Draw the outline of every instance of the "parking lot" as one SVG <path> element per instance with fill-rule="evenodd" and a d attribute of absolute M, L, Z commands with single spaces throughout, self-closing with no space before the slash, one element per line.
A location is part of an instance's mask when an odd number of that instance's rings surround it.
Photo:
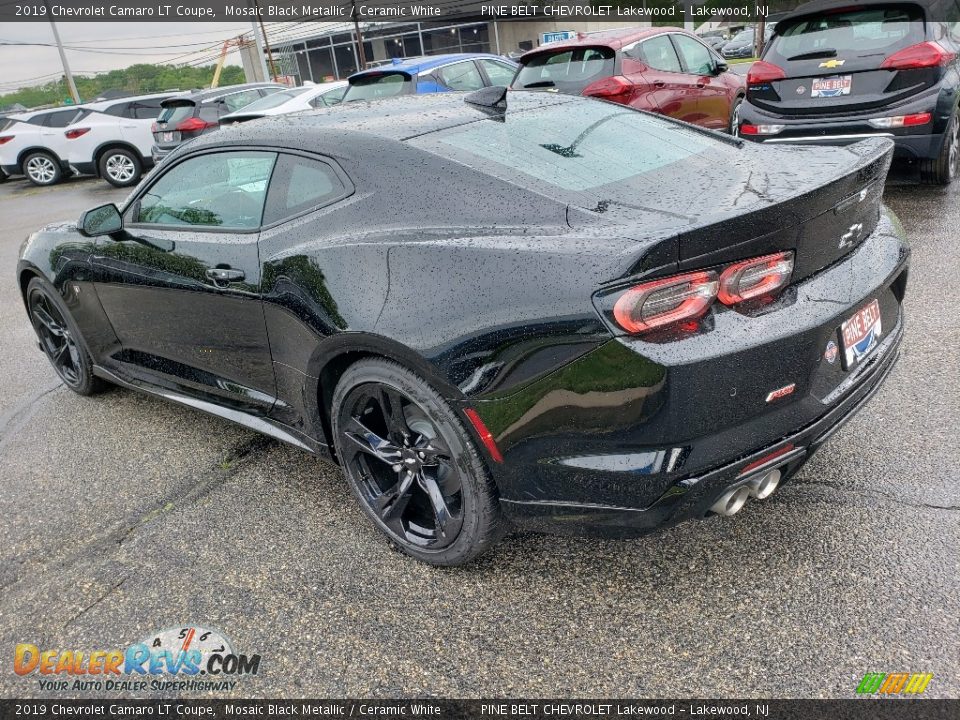
<path fill-rule="evenodd" d="M 887 201 L 900 216 L 915 248 L 906 303 L 908 321 L 902 358 L 880 393 L 796 478 L 765 502 L 753 502 L 733 518 L 690 523 L 639 540 L 615 541 L 513 534 L 474 566 L 440 571 L 391 551 L 363 517 L 338 470 L 296 450 L 195 411 L 120 389 L 87 400 L 62 387 L 36 345 L 13 277 L 22 238 L 42 223 L 75 219 L 83 209 L 126 196 L 101 181 L 83 180 L 39 190 L 17 180 L 0 185 L 0 263 L 5 281 L 0 286 L 0 548 L 0 696 L 44 696 L 35 679 L 15 676 L 10 659 L 16 643 L 85 651 L 125 647 L 159 630 L 191 624 L 220 630 L 240 651 L 262 655 L 261 671 L 222 695 L 273 697 L 476 696 L 851 697 L 865 672 L 932 672 L 926 696 L 960 697 L 960 553 L 960 442 L 960 320 L 954 287 L 960 272 L 960 182 L 947 191 L 898 183 L 887 188 Z"/>

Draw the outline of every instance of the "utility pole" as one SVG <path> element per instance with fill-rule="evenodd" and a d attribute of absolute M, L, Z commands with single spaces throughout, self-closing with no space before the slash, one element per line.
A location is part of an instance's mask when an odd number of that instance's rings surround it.
<path fill-rule="evenodd" d="M 251 25 L 259 61 L 264 81 L 268 80 L 270 76 L 266 61 L 264 55 L 264 40 L 261 36 L 261 26 L 258 22 L 259 12 L 259 7 L 256 3 L 256 0 L 253 0 L 252 5 L 257 13 L 257 17 L 251 18 Z"/>
<path fill-rule="evenodd" d="M 258 0 L 253 0 L 254 6 L 257 10 L 257 15 L 269 63 L 271 74 L 271 78 L 276 82 L 277 72 L 267 34 L 259 9 Z"/>
<path fill-rule="evenodd" d="M 363 37 L 360 29 L 356 7 L 356 0 L 351 0 L 352 8 L 352 13 L 354 22 L 358 48 L 358 61 L 360 66 L 357 70 L 362 70 L 366 69 L 366 61 L 363 43 Z"/>
<path fill-rule="evenodd" d="M 69 66 L 63 45 L 56 25 L 52 17 L 49 7 L 48 0 L 44 0 L 44 5 L 46 8 L 47 16 L 51 19 L 49 20 L 58 49 L 68 87 L 74 102 L 80 104 L 80 97 L 76 87 L 72 73 Z"/>

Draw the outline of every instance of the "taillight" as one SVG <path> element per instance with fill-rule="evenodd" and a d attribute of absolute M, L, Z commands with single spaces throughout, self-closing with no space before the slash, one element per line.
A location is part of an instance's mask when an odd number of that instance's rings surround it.
<path fill-rule="evenodd" d="M 157 122 L 153 122 L 151 126 L 151 133 L 155 133 L 159 131 L 159 127 Z"/>
<path fill-rule="evenodd" d="M 732 305 L 751 299 L 776 293 L 788 284 L 793 271 L 794 255 L 791 250 L 738 262 L 725 268 L 720 276 L 718 298 L 723 304 Z"/>
<path fill-rule="evenodd" d="M 596 81 L 587 86 L 581 93 L 583 96 L 592 97 L 604 98 L 612 100 L 630 93 L 633 88 L 633 84 L 623 76 L 611 76 Z"/>
<path fill-rule="evenodd" d="M 868 119 L 868 121 L 871 126 L 878 128 L 891 128 L 908 127 L 925 125 L 931 122 L 933 115 L 929 112 L 900 116 L 892 116 Z"/>
<path fill-rule="evenodd" d="M 91 128 L 77 128 L 65 131 L 65 137 L 68 139 L 75 139 L 80 137 L 89 132 Z"/>
<path fill-rule="evenodd" d="M 213 122 L 208 122 L 196 117 L 192 117 L 178 123 L 175 127 L 176 130 L 183 131 L 198 131 L 210 128 L 217 127 L 217 123 Z"/>
<path fill-rule="evenodd" d="M 740 127 L 740 135 L 774 135 L 780 133 L 786 126 L 782 124 L 763 124 L 755 125 L 747 123 L 743 123 Z"/>
<path fill-rule="evenodd" d="M 6 135 L 4 136 L 0 136 L 0 145 L 2 145 L 14 139 L 16 137 L 13 135 Z"/>
<path fill-rule="evenodd" d="M 697 319 L 705 314 L 716 297 L 719 283 L 716 272 L 710 271 L 699 271 L 646 282 L 629 289 L 615 302 L 613 313 L 616 322 L 626 331 L 632 333 L 644 332 L 683 321 Z"/>
<path fill-rule="evenodd" d="M 752 64 L 748 72 L 746 81 L 748 86 L 761 85 L 777 80 L 786 79 L 786 72 L 780 67 L 771 63 L 761 60 Z"/>
<path fill-rule="evenodd" d="M 881 69 L 897 70 L 927 68 L 946 65 L 956 57 L 956 53 L 950 52 L 934 41 L 928 41 L 907 47 L 886 58 L 881 64 Z"/>

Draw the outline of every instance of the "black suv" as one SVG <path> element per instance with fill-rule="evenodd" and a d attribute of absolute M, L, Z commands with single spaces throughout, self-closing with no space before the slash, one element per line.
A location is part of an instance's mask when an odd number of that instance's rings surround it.
<path fill-rule="evenodd" d="M 219 127 L 220 117 L 236 111 L 265 96 L 287 88 L 282 85 L 271 83 L 251 83 L 220 88 L 201 90 L 171 98 L 162 103 L 162 109 L 153 130 L 155 144 L 152 148 L 152 154 L 155 164 L 182 143 Z"/>
<path fill-rule="evenodd" d="M 746 99 L 740 110 L 739 134 L 746 139 L 769 143 L 847 144 L 872 135 L 892 138 L 896 146 L 895 156 L 918 161 L 924 183 L 947 185 L 957 176 L 960 151 L 957 110 L 960 63 L 960 23 L 937 22 L 937 3 L 871 1 L 850 8 L 834 1 L 810 3 L 781 18 L 761 58 L 748 70 Z"/>

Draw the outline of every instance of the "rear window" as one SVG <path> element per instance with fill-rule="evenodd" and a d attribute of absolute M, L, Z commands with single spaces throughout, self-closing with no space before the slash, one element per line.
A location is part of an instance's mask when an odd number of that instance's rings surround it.
<path fill-rule="evenodd" d="M 875 56 L 878 64 L 891 53 L 925 40 L 921 11 L 916 5 L 870 8 L 803 17 L 793 21 L 780 22 L 765 59 L 775 64 L 810 59 L 827 58 L 836 56 L 864 58 Z"/>
<path fill-rule="evenodd" d="M 277 107 L 306 92 L 309 88 L 305 87 L 280 91 L 273 93 L 251 103 L 242 108 L 245 111 L 253 111 L 271 109 Z"/>
<path fill-rule="evenodd" d="M 357 100 L 370 100 L 412 93 L 413 89 L 413 84 L 409 75 L 398 72 L 366 75 L 350 79 L 350 85 L 343 98 L 343 103 Z"/>
<path fill-rule="evenodd" d="M 606 77 L 613 75 L 615 52 L 608 47 L 578 47 L 570 49 L 559 49 L 554 52 L 540 53 L 524 60 L 512 86 L 517 89 L 555 88 L 563 92 L 578 94 L 591 83 Z"/>
<path fill-rule="evenodd" d="M 556 194 L 557 189 L 577 193 L 600 194 L 604 197 L 633 197 L 645 183 L 642 176 L 682 161 L 716 146 L 719 142 L 698 131 L 682 127 L 657 117 L 612 104 L 591 102 L 563 103 L 527 111 L 507 113 L 504 121 L 481 121 L 422 137 L 410 142 L 441 156 L 526 187 L 532 187 L 543 193 Z"/>
<path fill-rule="evenodd" d="M 161 123 L 178 123 L 193 116 L 196 107 L 194 103 L 190 102 L 186 103 L 182 102 L 171 104 L 164 104 L 162 109 L 157 119 Z"/>

